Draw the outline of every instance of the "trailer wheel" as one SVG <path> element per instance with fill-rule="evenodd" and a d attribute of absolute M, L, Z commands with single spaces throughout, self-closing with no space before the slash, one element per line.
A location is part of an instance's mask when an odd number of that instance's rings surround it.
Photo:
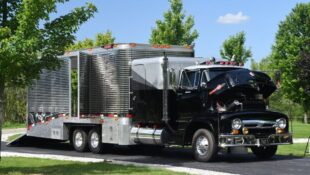
<path fill-rule="evenodd" d="M 86 151 L 88 147 L 87 138 L 87 134 L 84 130 L 80 129 L 75 129 L 73 133 L 73 135 L 72 140 L 74 149 L 79 152 L 84 152 Z"/>
<path fill-rule="evenodd" d="M 103 152 L 103 145 L 102 143 L 100 131 L 97 129 L 94 129 L 90 130 L 90 131 L 88 135 L 88 143 L 90 151 L 97 154 Z"/>
<path fill-rule="evenodd" d="M 197 161 L 206 162 L 211 161 L 216 157 L 217 153 L 217 147 L 214 136 L 209 130 L 205 129 L 198 129 L 193 136 L 192 143 L 192 147 L 194 156 Z"/>
<path fill-rule="evenodd" d="M 265 147 L 251 147 L 251 149 L 253 153 L 257 158 L 262 159 L 268 159 L 275 155 L 275 154 L 277 150 L 277 146 L 267 146 Z"/>

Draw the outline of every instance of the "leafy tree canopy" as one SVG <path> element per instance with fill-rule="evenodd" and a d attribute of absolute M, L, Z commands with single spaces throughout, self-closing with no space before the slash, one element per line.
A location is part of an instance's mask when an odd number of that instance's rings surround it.
<path fill-rule="evenodd" d="M 100 46 L 104 46 L 105 45 L 114 43 L 115 39 L 116 38 L 112 36 L 112 32 L 108 30 L 106 33 L 98 33 L 95 38 L 95 41 L 91 39 L 87 38 L 85 40 L 76 42 L 75 44 L 71 45 L 66 49 L 68 50 L 75 50 L 91 48 Z"/>
<path fill-rule="evenodd" d="M 3 102 L 6 97 L 7 100 L 9 96 L 4 96 L 4 92 L 10 92 L 4 88 L 11 86 L 15 87 L 19 86 L 22 87 L 30 84 L 33 79 L 38 78 L 39 74 L 42 69 L 53 69 L 59 66 L 58 55 L 62 55 L 68 45 L 72 44 L 75 38 L 73 34 L 78 30 L 79 26 L 93 16 L 93 15 L 97 10 L 93 4 L 89 3 L 82 7 L 76 8 L 69 13 L 52 20 L 49 17 L 49 13 L 57 13 L 57 4 L 66 2 L 69 0 L 0 0 L 0 140 L 1 140 L 3 112 Z"/>
<path fill-rule="evenodd" d="M 306 55 L 309 55 L 310 51 L 310 3 L 302 3 L 297 5 L 292 11 L 286 18 L 285 20 L 280 23 L 278 31 L 276 35 L 276 41 L 272 49 L 272 64 L 275 69 L 279 69 L 281 72 L 281 87 L 285 94 L 287 96 L 295 102 L 302 104 L 305 108 L 305 111 L 307 111 L 309 107 L 310 103 L 310 97 L 305 93 L 306 83 L 302 77 L 298 76 L 302 74 L 301 70 L 310 69 L 309 67 L 305 67 L 302 69 L 303 67 L 298 66 L 298 62 L 304 62 L 301 60 L 306 59 Z"/>
<path fill-rule="evenodd" d="M 26 0 L 13 2 L 8 0 L 2 0 L 0 9 L 1 13 L 0 26 L 0 83 L 8 85 L 26 85 L 31 82 L 32 79 L 37 78 L 40 71 L 44 68 L 51 69 L 57 67 L 59 63 L 56 57 L 64 52 L 66 46 L 72 44 L 75 38 L 73 34 L 78 30 L 79 26 L 90 18 L 96 11 L 96 7 L 89 3 L 85 6 L 76 8 L 69 13 L 52 20 L 49 18 L 49 14 L 56 12 L 57 3 L 64 3 L 69 0 Z"/>
<path fill-rule="evenodd" d="M 151 37 L 149 41 L 150 41 L 151 44 L 160 44 L 183 45 L 193 45 L 194 40 L 198 38 L 199 33 L 198 35 L 197 29 L 192 31 L 192 29 L 194 25 L 194 19 L 191 15 L 186 18 L 185 17 L 185 13 L 181 10 L 183 9 L 183 5 L 181 0 L 169 0 L 169 1 L 171 5 L 170 9 L 166 12 L 164 14 L 164 20 L 157 20 L 156 23 L 156 28 L 152 29 Z"/>
<path fill-rule="evenodd" d="M 231 36 L 226 40 L 224 42 L 221 49 L 220 48 L 220 53 L 221 57 L 230 61 L 234 60 L 235 62 L 240 63 L 244 63 L 248 61 L 248 58 L 252 57 L 252 53 L 250 49 L 246 49 L 245 46 L 245 40 L 246 42 L 245 34 L 244 32 L 240 32 L 235 35 Z"/>

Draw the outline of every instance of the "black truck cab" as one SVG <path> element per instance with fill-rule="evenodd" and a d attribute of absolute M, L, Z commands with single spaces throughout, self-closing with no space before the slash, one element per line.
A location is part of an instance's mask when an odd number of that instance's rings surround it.
<path fill-rule="evenodd" d="M 284 114 L 268 110 L 267 99 L 276 89 L 275 85 L 267 74 L 260 72 L 247 69 L 237 65 L 233 62 L 227 62 L 221 61 L 221 62 L 191 66 L 184 68 L 181 74 L 179 87 L 177 90 L 177 102 L 178 118 L 176 121 L 178 135 L 183 138 L 183 145 L 192 145 L 195 157 L 198 161 L 208 161 L 213 159 L 217 155 L 218 148 L 243 147 L 249 147 L 256 156 L 260 158 L 268 158 L 274 155 L 277 149 L 277 145 L 288 144 L 292 144 L 292 137 L 289 131 L 288 117 Z"/>

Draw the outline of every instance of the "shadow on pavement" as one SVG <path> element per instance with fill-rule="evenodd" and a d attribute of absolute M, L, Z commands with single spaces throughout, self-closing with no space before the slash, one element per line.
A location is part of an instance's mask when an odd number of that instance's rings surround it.
<path fill-rule="evenodd" d="M 113 160 L 123 160 L 141 163 L 161 163 L 156 160 L 162 158 L 166 159 L 165 163 L 188 162 L 193 162 L 192 152 L 190 148 L 166 148 L 162 150 L 161 147 L 147 146 L 135 146 L 131 147 L 125 146 L 115 146 L 106 144 L 106 150 L 102 156 L 109 155 L 108 157 L 113 157 L 114 154 L 117 157 L 122 156 Z M 7 151 L 13 151 L 21 152 L 28 148 L 37 148 L 43 150 L 62 151 L 66 155 L 66 151 L 74 151 L 73 147 L 67 142 L 57 141 L 49 139 L 38 138 L 32 137 L 25 137 L 12 145 L 8 147 L 4 146 L 2 148 Z M 248 154 L 226 154 L 220 153 L 217 159 L 211 163 L 225 162 L 230 163 L 240 163 L 266 161 L 274 161 L 283 160 L 300 159 L 304 157 L 288 156 L 276 156 L 269 160 L 260 160 L 250 153 Z M 152 157 L 152 159 L 146 159 L 145 156 Z M 80 152 L 73 155 L 75 156 L 79 156 Z M 94 157 L 93 155 L 89 157 Z M 97 157 L 101 155 L 95 156 Z M 91 153 L 88 154 L 92 155 Z"/>

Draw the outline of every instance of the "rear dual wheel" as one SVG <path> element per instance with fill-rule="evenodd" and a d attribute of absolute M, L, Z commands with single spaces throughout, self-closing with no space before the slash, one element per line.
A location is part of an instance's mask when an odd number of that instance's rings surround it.
<path fill-rule="evenodd" d="M 90 130 L 90 131 L 88 135 L 88 143 L 90 151 L 97 154 L 103 152 L 103 144 L 101 138 L 101 131 L 100 133 L 99 129 L 94 129 Z"/>
<path fill-rule="evenodd" d="M 96 128 L 90 130 L 88 134 L 87 133 L 85 130 L 79 128 L 74 130 L 72 140 L 72 144 L 75 150 L 79 152 L 84 152 L 88 150 L 89 150 L 94 153 L 101 153 L 103 150 L 103 145 L 101 139 L 101 133 L 98 128 L 97 130 Z"/>
<path fill-rule="evenodd" d="M 88 138 L 87 132 L 86 134 L 85 130 L 81 129 L 75 129 L 73 133 L 72 142 L 72 144 L 75 150 L 79 152 L 83 152 L 87 151 L 88 147 L 87 136 Z"/>

